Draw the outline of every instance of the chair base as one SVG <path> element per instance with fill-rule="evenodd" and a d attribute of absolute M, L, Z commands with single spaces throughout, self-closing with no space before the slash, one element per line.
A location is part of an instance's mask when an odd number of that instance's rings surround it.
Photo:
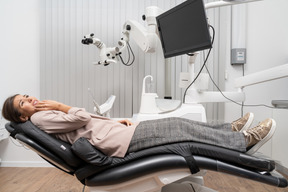
<path fill-rule="evenodd" d="M 205 171 L 200 171 L 199 173 L 192 175 L 189 169 L 174 169 L 176 170 L 163 171 L 157 172 L 152 174 L 146 175 L 142 177 L 133 179 L 126 182 L 121 183 L 113 185 L 105 186 L 89 186 L 89 188 L 90 192 L 133 192 L 137 191 L 146 192 L 160 192 L 163 186 L 177 181 L 185 183 L 196 183 L 199 189 L 202 185 L 201 192 L 216 192 L 207 188 L 207 190 L 204 190 L 203 184 L 204 184 L 203 176 L 205 173 Z M 170 187 L 166 187 L 167 189 Z M 165 192 L 165 189 L 164 191 L 161 192 Z"/>

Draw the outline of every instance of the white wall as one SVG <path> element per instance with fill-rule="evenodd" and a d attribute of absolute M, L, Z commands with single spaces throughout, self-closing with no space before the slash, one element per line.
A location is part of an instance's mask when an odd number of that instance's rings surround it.
<path fill-rule="evenodd" d="M 157 92 L 159 98 L 170 95 L 174 99 L 182 100 L 184 90 L 179 88 L 178 84 L 180 72 L 187 72 L 187 55 L 175 57 L 171 59 L 171 85 L 168 85 L 171 90 L 171 94 L 165 96 L 165 75 L 164 71 L 165 65 L 160 41 L 158 41 L 158 46 L 155 53 L 145 53 L 139 48 L 131 35 L 130 44 L 135 55 L 135 62 L 129 67 L 125 66 L 120 62 L 106 66 L 102 65 L 94 65 L 91 63 L 99 61 L 99 49 L 92 45 L 91 46 L 83 45 L 80 41 L 85 34 L 93 33 L 98 38 L 109 47 L 115 47 L 120 39 L 123 26 L 127 20 L 134 20 L 143 26 L 147 26 L 147 22 L 142 20 L 142 16 L 148 6 L 157 6 L 165 11 L 181 3 L 186 0 L 172 0 L 174 1 L 160 0 L 147 1 L 139 0 L 124 0 L 120 1 L 116 0 L 105 1 L 101 0 L 74 0 L 72 1 L 40 0 L 44 10 L 41 13 L 41 41 L 46 43 L 41 43 L 41 63 L 40 67 L 41 79 L 41 99 L 53 99 L 67 104 L 73 106 L 84 107 L 88 112 L 93 112 L 93 106 L 92 97 L 86 89 L 90 87 L 96 101 L 100 104 L 106 101 L 110 95 L 115 95 L 116 99 L 110 114 L 112 117 L 121 118 L 133 117 L 131 115 L 139 112 L 143 78 L 147 75 L 153 75 L 153 85 L 150 91 Z M 219 20 L 217 10 L 210 9 L 208 15 L 210 23 L 216 28 Z M 217 64 L 217 49 L 213 49 L 213 54 L 211 54 L 208 63 L 210 63 L 209 67 L 214 74 L 212 62 Z M 202 64 L 203 56 L 201 52 L 196 61 L 196 68 Z M 127 50 L 124 50 L 123 59 L 126 63 L 128 59 Z M 218 43 L 216 40 L 213 46 L 217 47 Z M 213 110 L 206 110 L 211 114 Z"/>
<path fill-rule="evenodd" d="M 288 4 L 288 0 L 265 0 L 248 4 L 247 5 L 246 47 L 247 49 L 247 62 L 245 65 L 245 74 L 247 75 L 256 72 L 288 63 L 288 20 L 287 22 L 288 14 L 287 10 Z M 246 95 L 246 99 L 245 104 L 260 104 L 271 105 L 271 100 L 288 100 L 288 91 L 287 86 L 288 82 L 288 78 L 281 79 L 244 88 Z M 276 119 L 275 114 L 279 114 L 279 110 L 274 110 L 274 114 L 272 109 L 264 107 L 244 107 L 244 112 L 252 111 L 255 115 L 254 125 L 268 117 L 272 117 Z M 238 117 L 241 113 L 241 108 L 233 104 L 225 104 L 225 120 L 230 121 Z M 242 76 L 242 70 L 238 67 L 233 67 L 227 62 L 226 67 L 227 68 L 231 77 Z M 269 142 L 260 150 L 266 154 L 266 155 L 273 156 L 272 147 L 272 142 Z M 277 124 L 277 134 L 281 133 L 281 129 L 285 128 L 285 124 L 282 122 Z M 231 88 L 233 79 L 231 78 L 226 81 L 226 88 Z M 279 147 L 282 148 L 283 144 L 279 143 Z M 278 142 L 274 142 L 275 145 Z"/>
<path fill-rule="evenodd" d="M 0 26 L 1 24 L 0 37 L 1 41 L 0 46 L 0 77 L 1 81 L 0 86 L 0 103 L 1 107 L 4 100 L 9 96 L 16 93 L 25 93 L 40 97 L 40 79 L 39 75 L 40 67 L 40 31 L 39 16 L 40 6 L 38 0 L 28 0 L 24 1 L 18 0 L 0 0 Z M 245 74 L 251 73 L 271 67 L 283 64 L 288 63 L 288 39 L 287 41 L 288 27 L 287 22 L 288 14 L 285 9 L 288 5 L 288 0 L 265 0 L 247 5 L 247 37 L 246 41 L 247 55 L 247 63 L 245 66 Z M 246 103 L 251 104 L 265 103 L 269 105 L 272 99 L 287 99 L 287 79 L 283 79 L 261 85 L 257 85 L 245 88 L 247 98 Z M 14 145 L 10 140 L 5 140 L 0 143 L 0 158 L 3 160 L 1 166 L 26 166 L 33 163 L 33 166 L 40 165 L 46 165 L 35 153 Z M 242 75 L 241 69 L 230 66 L 228 59 L 219 59 L 222 61 L 228 61 L 225 64 L 229 78 L 225 82 L 227 90 L 232 90 L 233 78 Z M 261 107 L 245 107 L 244 112 L 251 111 L 255 113 L 256 116 L 255 123 L 267 117 L 272 116 L 272 110 Z M 233 104 L 225 104 L 225 121 L 230 121 L 238 117 L 241 113 L 240 107 Z M 265 153 L 271 154 L 271 144 L 267 144 L 264 148 Z M 229 8 L 220 8 L 221 14 L 229 12 Z M 221 53 L 230 53 L 227 49 Z M 219 20 L 224 21 L 225 15 Z M 226 38 L 229 38 L 228 29 Z"/>
<path fill-rule="evenodd" d="M 0 26 L 1 24 L 0 37 L 1 41 L 0 46 L 0 88 L 1 92 L 0 97 L 1 108 L 4 101 L 7 97 L 17 93 L 34 95 L 34 96 L 39 97 L 40 93 L 39 63 L 40 59 L 40 39 L 39 16 L 39 0 L 27 0 L 23 1 L 15 0 L 0 0 Z M 9 139 L 0 142 L 0 157 L 2 160 L 1 166 L 20 166 L 32 162 L 34 166 L 40 162 L 41 166 L 43 161 L 33 152 L 17 146 Z M 1 122 L 1 126 L 5 123 Z M 18 146 L 19 144 L 15 141 Z"/>

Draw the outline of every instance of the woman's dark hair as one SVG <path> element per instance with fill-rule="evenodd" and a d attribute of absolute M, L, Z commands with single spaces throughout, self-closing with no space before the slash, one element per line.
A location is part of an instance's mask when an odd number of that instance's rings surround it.
<path fill-rule="evenodd" d="M 16 108 L 15 110 L 14 104 L 14 100 L 17 95 L 19 95 L 20 94 L 16 94 L 12 96 L 7 98 L 4 103 L 2 109 L 2 115 L 6 120 L 17 123 L 21 123 L 22 122 L 20 118 L 21 114 Z"/>

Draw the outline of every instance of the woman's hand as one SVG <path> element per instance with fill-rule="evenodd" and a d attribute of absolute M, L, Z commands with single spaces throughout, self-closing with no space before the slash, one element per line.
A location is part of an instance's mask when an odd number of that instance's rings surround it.
<path fill-rule="evenodd" d="M 44 100 L 42 101 L 38 101 L 40 102 L 36 104 L 38 105 L 35 105 L 37 111 L 41 111 L 54 110 L 62 111 L 63 112 L 68 113 L 68 112 L 71 107 L 62 103 L 56 101 L 50 100 Z"/>
<path fill-rule="evenodd" d="M 127 119 L 123 119 L 125 120 L 119 120 L 118 122 L 127 126 L 129 126 L 133 125 L 133 123 Z"/>

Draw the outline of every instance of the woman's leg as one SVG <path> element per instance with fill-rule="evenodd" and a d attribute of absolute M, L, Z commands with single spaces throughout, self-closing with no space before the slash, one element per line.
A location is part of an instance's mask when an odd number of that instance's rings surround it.
<path fill-rule="evenodd" d="M 180 118 L 171 117 L 169 118 L 154 120 L 145 121 L 141 122 L 137 127 L 133 136 L 129 147 L 128 152 L 136 151 L 155 146 L 167 144 L 172 143 L 189 141 L 198 142 L 214 145 L 242 152 L 246 152 L 246 141 L 243 133 L 235 132 L 231 131 L 231 125 L 227 124 L 223 124 L 222 126 L 209 124 Z"/>
<path fill-rule="evenodd" d="M 223 123 L 219 124 L 215 123 L 209 123 L 197 121 L 192 120 L 188 119 L 180 118 L 179 119 L 181 119 L 181 121 L 185 121 L 189 123 L 203 127 L 205 127 L 215 129 L 227 131 L 231 131 L 232 130 L 232 126 L 231 123 Z M 174 118 L 178 119 L 179 118 L 175 117 Z"/>

